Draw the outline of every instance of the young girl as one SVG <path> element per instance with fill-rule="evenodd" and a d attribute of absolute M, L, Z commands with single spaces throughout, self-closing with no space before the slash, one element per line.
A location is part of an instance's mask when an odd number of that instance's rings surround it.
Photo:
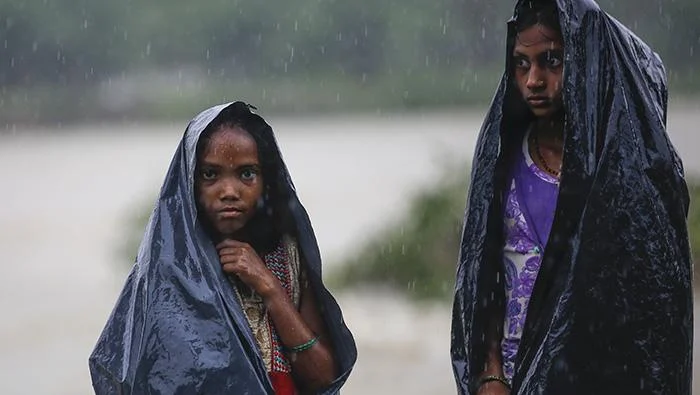
<path fill-rule="evenodd" d="M 691 381 L 692 319 L 691 265 L 685 218 L 689 204 L 681 163 L 666 134 L 666 93 L 664 69 L 660 59 L 643 42 L 589 0 L 519 0 L 509 26 L 506 71 L 481 133 L 474 160 L 469 205 L 465 220 L 453 315 L 452 359 L 459 392 L 482 395 L 531 394 L 689 394 Z"/>
<path fill-rule="evenodd" d="M 356 350 L 352 336 L 343 321 L 339 307 L 322 283 L 319 251 L 307 214 L 299 201 L 269 125 L 242 101 L 205 110 L 191 121 L 172 162 L 133 269 L 114 310 L 90 358 L 90 369 L 96 394 L 126 393 L 131 394 L 260 394 L 337 393 L 347 378 L 356 359 Z"/>

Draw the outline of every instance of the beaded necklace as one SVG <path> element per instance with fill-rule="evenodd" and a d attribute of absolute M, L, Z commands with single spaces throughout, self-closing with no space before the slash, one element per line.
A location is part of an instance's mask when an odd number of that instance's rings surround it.
<path fill-rule="evenodd" d="M 550 167 L 545 159 L 541 153 L 538 137 L 538 133 L 532 133 L 532 139 L 535 146 L 535 150 L 538 158 L 540 162 L 544 167 L 547 172 L 557 178 L 561 178 L 560 177 L 561 172 L 555 170 Z"/>

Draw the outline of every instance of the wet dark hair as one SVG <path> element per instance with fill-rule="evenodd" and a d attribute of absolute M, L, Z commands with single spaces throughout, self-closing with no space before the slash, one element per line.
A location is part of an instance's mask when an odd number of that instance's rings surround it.
<path fill-rule="evenodd" d="M 559 19 L 558 9 L 555 1 L 543 1 L 531 0 L 525 2 L 518 10 L 517 16 L 515 20 L 515 32 L 519 33 L 529 28 L 538 24 L 549 28 L 555 31 L 561 35 L 561 27 Z"/>
<path fill-rule="evenodd" d="M 249 134 L 255 141 L 260 162 L 263 179 L 263 192 L 256 213 L 245 226 L 247 234 L 250 238 L 249 242 L 258 253 L 266 253 L 276 248 L 284 234 L 291 234 L 293 229 L 290 208 L 290 189 L 287 185 L 283 162 L 275 145 L 271 127 L 259 116 L 250 111 L 255 108 L 243 102 L 235 102 L 224 109 L 206 128 L 201 135 L 197 145 L 197 172 L 202 153 L 211 141 L 211 137 L 215 132 L 229 128 L 240 128 Z M 199 206 L 199 191 L 195 190 L 197 203 Z"/>

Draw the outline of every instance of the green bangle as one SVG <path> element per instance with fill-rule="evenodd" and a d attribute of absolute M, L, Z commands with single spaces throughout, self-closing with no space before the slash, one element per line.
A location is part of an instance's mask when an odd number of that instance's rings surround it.
<path fill-rule="evenodd" d="M 479 381 L 478 388 L 485 384 L 489 382 L 496 381 L 500 382 L 504 385 L 509 389 L 511 389 L 511 386 L 509 382 L 505 377 L 496 375 L 490 375 L 482 377 Z"/>
<path fill-rule="evenodd" d="M 319 341 L 319 336 L 315 336 L 315 337 L 308 341 L 302 344 L 296 346 L 290 347 L 285 348 L 288 352 L 297 353 L 305 351 L 311 348 L 315 344 Z"/>

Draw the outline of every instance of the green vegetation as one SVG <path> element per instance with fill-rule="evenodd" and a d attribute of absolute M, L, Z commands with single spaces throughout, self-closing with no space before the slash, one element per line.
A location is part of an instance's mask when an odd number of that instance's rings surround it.
<path fill-rule="evenodd" d="M 424 299 L 439 299 L 451 296 L 453 291 L 467 189 L 466 176 L 469 172 L 461 168 L 449 173 L 454 176 L 444 178 L 436 185 L 415 196 L 405 216 L 397 223 L 390 224 L 352 258 L 340 265 L 338 270 L 331 273 L 330 285 L 339 288 L 370 285 L 389 286 L 419 300 Z"/>
<path fill-rule="evenodd" d="M 347 288 L 370 285 L 389 286 L 417 300 L 446 300 L 452 297 L 461 232 L 461 226 L 466 197 L 466 184 L 461 180 L 466 177 L 467 171 L 454 172 L 465 177 L 445 179 L 433 188 L 426 189 L 423 193 L 416 197 L 406 215 L 399 223 L 389 224 L 385 231 L 376 235 L 375 241 L 365 246 L 356 257 L 340 265 L 340 269 L 332 274 L 331 284 L 336 287 Z M 694 183 L 691 189 L 691 207 L 688 222 L 690 232 L 691 248 L 696 257 L 700 252 L 700 184 Z"/>
<path fill-rule="evenodd" d="M 689 237 L 694 263 L 697 262 L 700 255 L 700 182 L 696 182 L 690 187 L 691 203 L 688 218 Z M 696 268 L 694 271 L 694 285 L 697 287 L 700 283 L 700 274 Z"/>
<path fill-rule="evenodd" d="M 0 117 L 3 123 L 81 121 L 100 119 L 186 117 L 207 105 L 241 97 L 272 112 L 357 111 L 446 106 L 489 101 L 503 66 L 505 23 L 512 13 L 514 1 L 496 2 L 489 0 L 380 0 L 295 0 L 268 2 L 253 0 L 213 1 L 198 3 L 182 0 L 127 1 L 47 0 L 36 2 L 6 0 L 1 3 L 0 44 Z M 700 67 L 700 3 L 695 0 L 599 0 L 600 5 L 651 44 L 667 63 L 672 92 L 690 94 L 700 91 L 700 80 L 693 75 Z"/>
<path fill-rule="evenodd" d="M 417 109 L 433 107 L 469 106 L 480 104 L 492 96 L 500 76 L 492 71 L 482 72 L 465 70 L 437 78 L 433 75 L 423 74 L 412 76 L 389 76 L 363 81 L 356 81 L 350 77 L 325 76 L 269 77 L 262 81 L 244 80 L 237 82 L 210 83 L 205 81 L 192 88 L 176 90 L 169 86 L 157 87 L 125 102 L 120 102 L 115 108 L 105 103 L 110 101 L 107 95 L 98 88 L 84 88 L 36 86 L 29 88 L 7 89 L 5 98 L 0 98 L 0 128 L 17 123 L 29 123 L 72 121 L 153 119 L 159 120 L 186 119 L 206 107 L 231 100 L 244 100 L 258 107 L 267 114 L 296 114 L 366 112 L 373 112 L 400 109 Z M 74 101 L 65 101 L 64 97 L 80 97 Z"/>

